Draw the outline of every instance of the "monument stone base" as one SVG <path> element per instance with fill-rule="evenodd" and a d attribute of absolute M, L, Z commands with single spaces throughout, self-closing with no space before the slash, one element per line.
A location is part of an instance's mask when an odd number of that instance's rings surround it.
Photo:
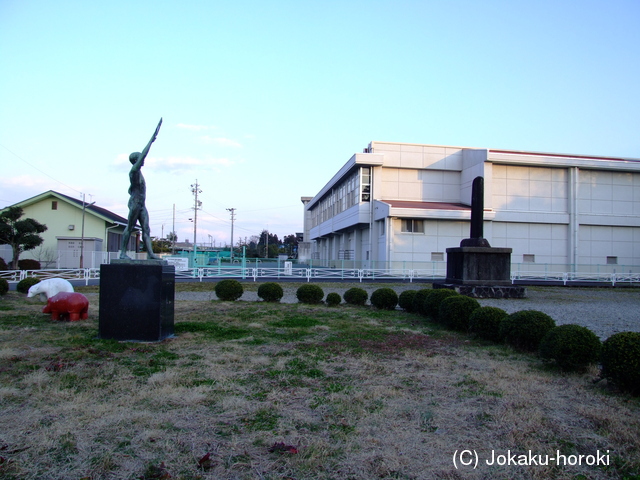
<path fill-rule="evenodd" d="M 490 247 L 485 240 L 487 246 L 463 246 L 472 244 L 481 245 L 478 241 L 483 239 L 471 239 L 461 242 L 462 247 L 447 248 L 447 273 L 445 282 L 434 283 L 433 288 L 451 288 L 464 295 L 476 298 L 526 298 L 526 287 L 512 285 L 510 277 L 511 257 L 512 248 Z"/>
<path fill-rule="evenodd" d="M 471 285 L 511 285 L 510 273 L 512 248 L 476 247 L 464 247 L 447 248 L 447 273 L 445 283 Z"/>
<path fill-rule="evenodd" d="M 100 275 L 99 338 L 127 341 L 157 342 L 174 335 L 174 329 L 175 267 L 162 260 L 114 260 L 109 264 L 101 264 Z"/>

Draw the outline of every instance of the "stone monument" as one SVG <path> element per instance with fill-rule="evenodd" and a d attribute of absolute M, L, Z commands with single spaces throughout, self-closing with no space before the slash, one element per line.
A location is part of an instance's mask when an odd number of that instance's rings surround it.
<path fill-rule="evenodd" d="M 452 288 L 465 295 L 480 298 L 523 298 L 526 293 L 526 288 L 521 286 L 513 286 L 510 278 L 511 248 L 501 248 L 491 247 L 488 241 L 483 237 L 484 219 L 484 178 L 479 176 L 474 179 L 472 185 L 472 195 L 470 237 L 461 241 L 459 247 L 447 248 L 447 275 L 444 283 L 434 283 L 434 288 Z"/>
<path fill-rule="evenodd" d="M 141 169 L 152 144 L 156 139 L 162 123 L 161 118 L 154 133 L 142 152 L 135 152 L 130 155 L 132 166 L 130 171 L 129 204 L 128 224 L 125 230 L 119 259 L 100 266 L 99 338 L 112 339 L 123 341 L 160 341 L 174 334 L 175 267 L 153 254 L 150 232 L 148 211 L 145 204 L 146 196 L 146 185 Z M 134 260 L 125 255 L 129 239 L 138 221 L 142 231 L 142 239 L 146 249 L 148 260 Z"/>

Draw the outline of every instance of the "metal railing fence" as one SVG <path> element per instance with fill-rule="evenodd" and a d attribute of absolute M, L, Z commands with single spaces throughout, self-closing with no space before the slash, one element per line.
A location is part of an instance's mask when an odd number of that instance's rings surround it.
<path fill-rule="evenodd" d="M 81 269 L 52 269 L 30 270 L 16 270 L 0 271 L 0 278 L 4 278 L 10 283 L 17 283 L 26 278 L 31 277 L 37 278 L 43 280 L 50 278 L 61 278 L 69 280 L 80 280 L 85 282 L 85 285 L 88 285 L 90 280 L 100 278 L 100 268 L 85 268 Z"/>
<path fill-rule="evenodd" d="M 443 281 L 446 277 L 446 262 L 426 262 L 417 269 L 415 263 L 409 268 L 385 268 L 381 265 L 371 268 L 314 266 L 310 264 L 288 264 L 283 266 L 280 262 L 259 262 L 235 263 L 176 270 L 176 279 L 186 279 L 200 281 L 211 279 L 233 278 L 248 281 L 269 280 L 311 281 L 315 280 L 360 282 L 381 280 L 396 281 Z M 570 265 L 550 265 L 521 263 L 511 265 L 511 283 L 546 282 L 568 284 L 578 282 L 589 284 L 640 284 L 640 266 L 600 265 L 583 265 L 575 267 Z M 100 276 L 100 268 L 68 269 L 16 270 L 0 271 L 0 277 L 11 283 L 18 282 L 30 276 L 45 279 L 55 277 L 81 281 L 88 285 L 91 280 L 98 280 Z"/>

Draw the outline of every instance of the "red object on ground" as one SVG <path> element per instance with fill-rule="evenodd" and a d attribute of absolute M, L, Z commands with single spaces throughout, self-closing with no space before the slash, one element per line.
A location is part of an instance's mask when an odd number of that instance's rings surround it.
<path fill-rule="evenodd" d="M 269 450 L 269 452 L 274 453 L 278 453 L 282 454 L 286 453 L 293 454 L 297 454 L 298 452 L 297 448 L 291 445 L 287 445 L 282 442 L 276 442 Z"/>
<path fill-rule="evenodd" d="M 67 318 L 71 321 L 75 321 L 88 318 L 88 311 L 89 303 L 87 298 L 82 294 L 75 292 L 61 292 L 48 299 L 47 304 L 42 311 L 44 313 L 51 313 L 51 320 L 62 320 Z"/>

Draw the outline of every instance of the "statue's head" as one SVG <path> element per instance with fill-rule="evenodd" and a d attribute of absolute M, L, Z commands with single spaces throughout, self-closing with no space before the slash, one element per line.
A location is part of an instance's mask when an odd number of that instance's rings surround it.
<path fill-rule="evenodd" d="M 130 154 L 129 159 L 131 163 L 131 164 L 135 164 L 141 154 L 140 152 L 134 152 Z"/>

